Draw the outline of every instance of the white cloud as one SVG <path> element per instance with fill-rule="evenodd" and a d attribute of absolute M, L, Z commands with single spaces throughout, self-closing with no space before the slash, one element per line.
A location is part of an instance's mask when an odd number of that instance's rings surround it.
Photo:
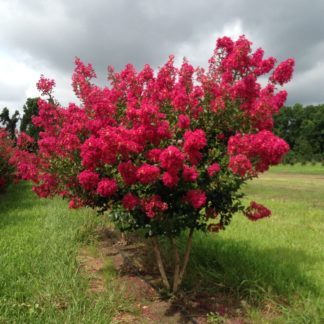
<path fill-rule="evenodd" d="M 206 34 L 199 34 L 193 41 L 182 44 L 178 50 L 175 54 L 176 58 L 176 64 L 179 65 L 182 63 L 182 60 L 185 56 L 194 67 L 198 66 L 206 68 L 208 65 L 208 59 L 212 56 L 215 45 L 218 38 L 225 35 L 236 39 L 243 34 L 242 22 L 238 19 L 237 19 L 225 25 L 222 30 L 217 30 L 211 31 Z"/>
<path fill-rule="evenodd" d="M 0 53 L 0 109 L 7 106 L 12 113 L 15 110 L 22 111 L 22 108 L 27 98 L 39 96 L 39 93 L 36 87 L 36 84 L 41 74 L 43 74 L 47 77 L 56 81 L 55 95 L 62 105 L 66 105 L 71 101 L 77 101 L 72 91 L 71 82 L 72 69 L 70 75 L 66 75 L 59 71 L 54 70 L 43 64 L 36 65 L 38 64 L 31 65 L 27 63 L 31 60 L 29 57 L 22 55 L 22 59 L 4 53 Z"/>

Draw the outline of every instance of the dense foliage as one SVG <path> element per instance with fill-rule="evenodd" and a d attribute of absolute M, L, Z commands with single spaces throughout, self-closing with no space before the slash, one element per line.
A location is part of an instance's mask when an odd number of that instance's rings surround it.
<path fill-rule="evenodd" d="M 279 114 L 275 116 L 275 123 L 274 132 L 281 137 L 290 145 L 291 151 L 286 156 L 284 161 L 290 163 L 312 161 L 324 161 L 324 105 L 310 106 L 303 107 L 302 105 L 298 104 L 290 107 L 284 107 Z"/>

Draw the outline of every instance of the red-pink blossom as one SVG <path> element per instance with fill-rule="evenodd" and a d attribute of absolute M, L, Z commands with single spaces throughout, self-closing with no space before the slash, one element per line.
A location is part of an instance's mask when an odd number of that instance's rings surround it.
<path fill-rule="evenodd" d="M 180 170 L 182 168 L 184 159 L 185 159 L 184 154 L 176 147 L 171 145 L 167 147 L 167 148 L 163 150 L 159 157 L 160 164 L 162 168 L 172 171 L 176 172 Z"/>
<path fill-rule="evenodd" d="M 139 182 L 143 184 L 149 184 L 154 182 L 159 179 L 160 174 L 160 170 L 158 167 L 144 163 L 143 165 L 138 168 L 136 172 L 136 176 Z"/>
<path fill-rule="evenodd" d="M 217 49 L 224 49 L 229 53 L 233 50 L 234 44 L 233 40 L 230 38 L 226 36 L 217 39 L 216 48 Z"/>
<path fill-rule="evenodd" d="M 96 173 L 92 171 L 88 170 L 84 170 L 78 175 L 78 179 L 81 186 L 86 190 L 92 190 L 96 189 L 97 186 L 99 181 L 99 175 Z"/>
<path fill-rule="evenodd" d="M 162 149 L 156 148 L 155 149 L 151 149 L 147 154 L 147 159 L 151 161 L 152 162 L 157 163 L 159 162 L 159 158 L 162 151 Z"/>
<path fill-rule="evenodd" d="M 162 201 L 161 197 L 158 195 L 152 195 L 152 196 L 142 200 L 142 207 L 148 218 L 153 218 L 158 214 L 167 210 L 168 208 L 168 204 Z"/>
<path fill-rule="evenodd" d="M 184 180 L 184 181 L 188 182 L 192 182 L 196 181 L 199 176 L 199 174 L 195 166 L 189 167 L 191 166 L 185 165 L 184 166 L 182 176 Z"/>
<path fill-rule="evenodd" d="M 282 85 L 286 83 L 291 80 L 294 69 L 295 63 L 294 59 L 290 58 L 285 61 L 280 63 L 275 70 L 272 75 L 270 79 L 271 80 L 275 83 L 280 83 L 278 84 Z"/>
<path fill-rule="evenodd" d="M 185 200 L 196 209 L 198 209 L 205 205 L 206 203 L 207 198 L 205 192 L 199 189 L 193 189 L 189 191 L 188 191 L 185 197 Z"/>
<path fill-rule="evenodd" d="M 214 163 L 208 167 L 207 170 L 209 176 L 212 177 L 212 176 L 220 171 L 220 165 L 218 163 Z"/>
<path fill-rule="evenodd" d="M 179 115 L 178 119 L 177 126 L 182 129 L 186 129 L 189 128 L 190 124 L 190 120 L 189 116 L 181 114 L 182 115 Z"/>
<path fill-rule="evenodd" d="M 99 181 L 96 192 L 101 196 L 104 197 L 108 197 L 114 195 L 118 189 L 117 183 L 115 179 L 104 178 Z"/>
<path fill-rule="evenodd" d="M 237 154 L 239 155 L 231 156 L 228 167 L 232 172 L 237 174 L 243 177 L 252 170 L 252 165 L 249 159 L 243 154 Z"/>
<path fill-rule="evenodd" d="M 263 172 L 267 170 L 270 165 L 275 165 L 279 163 L 284 155 L 288 152 L 289 146 L 286 142 L 273 134 L 270 131 L 264 130 L 254 134 L 248 134 L 244 135 L 240 134 L 235 134 L 237 135 L 231 137 L 228 142 L 228 152 L 230 156 L 240 155 L 244 155 L 246 159 L 250 161 L 255 160 L 255 170 L 259 172 Z M 244 158 L 242 157 L 238 159 L 240 159 L 242 163 L 246 165 L 246 170 L 248 170 L 249 162 L 243 163 Z M 232 158 L 230 163 L 235 169 L 234 162 L 239 158 L 235 158 L 233 161 Z"/>
<path fill-rule="evenodd" d="M 137 182 L 137 178 L 136 174 L 137 168 L 131 161 L 126 161 L 128 162 L 123 162 L 118 165 L 118 170 L 122 177 L 125 184 L 130 185 L 131 185 Z"/>
<path fill-rule="evenodd" d="M 204 148 L 207 144 L 206 136 L 205 132 L 201 129 L 197 129 L 194 131 L 186 131 L 184 135 L 184 139 L 185 141 L 183 146 L 185 152 L 189 152 L 192 150 L 200 150 Z"/>
<path fill-rule="evenodd" d="M 83 203 L 81 199 L 79 198 L 72 198 L 69 203 L 69 205 L 68 205 L 70 209 L 75 209 L 79 208 L 83 206 Z"/>
<path fill-rule="evenodd" d="M 123 198 L 122 200 L 122 204 L 124 208 L 130 211 L 132 211 L 134 208 L 140 204 L 140 199 L 138 197 L 131 193 L 127 193 Z"/>
<path fill-rule="evenodd" d="M 184 135 L 184 139 L 183 150 L 186 152 L 191 163 L 195 165 L 198 164 L 202 157 L 200 150 L 204 148 L 207 144 L 206 136 L 204 131 L 200 129 L 196 129 L 195 131 L 186 131 Z"/>
<path fill-rule="evenodd" d="M 34 139 L 27 134 L 23 132 L 21 132 L 18 137 L 17 140 L 17 146 L 21 149 L 27 149 L 34 143 Z"/>
<path fill-rule="evenodd" d="M 37 89 L 43 94 L 50 94 L 55 86 L 55 81 L 52 79 L 45 78 L 42 74 L 39 80 L 36 85 L 37 85 Z"/>
<path fill-rule="evenodd" d="M 162 177 L 162 181 L 165 186 L 171 188 L 177 185 L 179 181 L 179 176 L 178 178 L 177 174 L 169 172 L 165 172 Z"/>

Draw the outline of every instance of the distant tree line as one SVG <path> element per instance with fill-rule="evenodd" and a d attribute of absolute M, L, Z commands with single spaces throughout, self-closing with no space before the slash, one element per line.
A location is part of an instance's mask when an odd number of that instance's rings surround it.
<path fill-rule="evenodd" d="M 275 116 L 275 122 L 274 133 L 283 138 L 290 146 L 291 150 L 285 157 L 284 162 L 292 164 L 298 162 L 304 163 L 307 162 L 324 162 L 324 105 L 315 105 L 303 106 L 300 104 L 296 104 L 293 106 L 289 106 L 282 108 L 279 114 Z"/>

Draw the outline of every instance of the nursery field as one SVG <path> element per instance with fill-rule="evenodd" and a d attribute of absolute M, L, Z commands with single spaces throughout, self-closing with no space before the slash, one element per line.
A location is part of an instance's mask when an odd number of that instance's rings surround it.
<path fill-rule="evenodd" d="M 263 204 L 272 210 L 273 216 L 254 223 L 237 214 L 226 231 L 215 234 L 195 234 L 192 253 L 183 287 L 184 295 L 199 294 L 218 305 L 218 312 L 206 310 L 205 319 L 210 323 L 225 323 L 234 318 L 240 323 L 321 323 L 324 319 L 324 167 L 319 165 L 278 166 L 254 180 L 244 188 L 247 204 L 251 199 Z M 81 271 L 77 256 L 84 246 L 97 247 L 96 227 L 104 225 L 105 220 L 88 209 L 68 210 L 66 202 L 58 199 L 42 200 L 32 193 L 29 184 L 21 183 L 9 188 L 8 192 L 0 197 L 0 323 L 110 323 L 115 321 L 118 313 L 133 313 L 136 308 L 132 299 L 127 298 L 114 286 L 117 276 L 107 261 L 104 273 L 106 290 L 89 294 L 89 277 Z M 169 322 L 173 323 L 171 316 Z"/>

